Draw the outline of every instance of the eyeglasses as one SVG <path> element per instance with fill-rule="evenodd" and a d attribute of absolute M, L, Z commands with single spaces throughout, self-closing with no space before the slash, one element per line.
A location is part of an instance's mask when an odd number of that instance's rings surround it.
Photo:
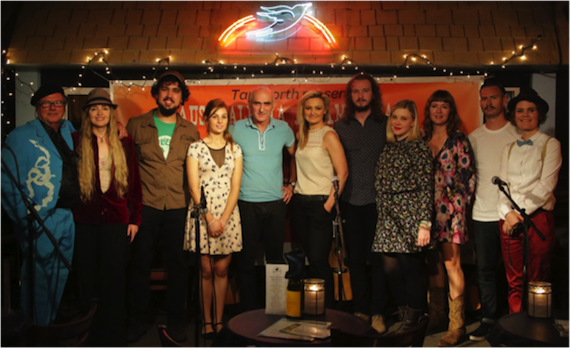
<path fill-rule="evenodd" d="M 66 102 L 65 101 L 57 100 L 52 102 L 48 101 L 44 101 L 39 103 L 39 104 L 42 108 L 47 109 L 51 107 L 52 104 L 56 108 L 65 106 Z"/>

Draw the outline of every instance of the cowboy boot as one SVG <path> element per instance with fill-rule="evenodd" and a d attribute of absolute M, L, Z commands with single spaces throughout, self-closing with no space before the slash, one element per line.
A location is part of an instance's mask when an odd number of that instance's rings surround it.
<path fill-rule="evenodd" d="M 439 342 L 437 346 L 443 347 L 456 346 L 463 338 L 466 332 L 465 323 L 465 315 L 464 308 L 465 304 L 464 299 L 464 295 L 462 294 L 453 300 L 449 297 L 449 327 L 446 333 Z"/>
<path fill-rule="evenodd" d="M 444 330 L 447 323 L 447 315 L 445 305 L 446 298 L 447 296 L 447 292 L 445 288 L 435 287 L 429 287 L 429 321 L 427 329 L 427 333 L 439 332 Z"/>

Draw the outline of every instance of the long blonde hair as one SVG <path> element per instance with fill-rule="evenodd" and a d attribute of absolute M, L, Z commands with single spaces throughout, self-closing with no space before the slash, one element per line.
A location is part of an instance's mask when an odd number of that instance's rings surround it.
<path fill-rule="evenodd" d="M 394 105 L 389 118 L 386 129 L 386 141 L 393 144 L 396 140 L 395 136 L 391 127 L 391 117 L 394 112 L 398 109 L 405 109 L 409 111 L 414 122 L 414 124 L 410 130 L 409 134 L 406 140 L 408 142 L 421 138 L 421 136 L 418 118 L 418 112 L 417 107 L 414 101 L 405 99 L 398 102 Z"/>
<path fill-rule="evenodd" d="M 330 98 L 320 90 L 312 90 L 305 93 L 299 101 L 297 108 L 297 113 L 296 117 L 299 127 L 299 131 L 297 136 L 298 144 L 298 149 L 303 149 L 307 144 L 308 140 L 309 126 L 307 122 L 304 117 L 304 111 L 305 103 L 308 99 L 317 98 L 321 99 L 323 102 L 325 110 L 325 114 L 323 116 L 323 122 L 326 124 L 330 118 Z"/>
<path fill-rule="evenodd" d="M 83 119 L 81 129 L 81 136 L 77 151 L 78 155 L 78 173 L 80 188 L 80 196 L 82 201 L 86 202 L 92 199 L 95 189 L 96 175 L 100 175 L 96 171 L 92 141 L 93 137 L 92 126 L 89 115 L 89 107 L 83 113 Z M 115 116 L 115 110 L 110 106 L 110 118 L 107 127 L 107 135 L 109 140 L 110 154 L 113 165 L 112 170 L 113 180 L 118 196 L 121 197 L 125 195 L 128 189 L 128 169 L 122 144 L 118 137 L 117 123 Z"/>

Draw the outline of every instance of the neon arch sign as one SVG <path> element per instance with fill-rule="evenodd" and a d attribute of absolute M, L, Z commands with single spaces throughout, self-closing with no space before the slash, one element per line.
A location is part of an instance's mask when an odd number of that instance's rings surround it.
<path fill-rule="evenodd" d="M 233 42 L 236 38 L 244 36 L 249 39 L 261 42 L 271 42 L 284 40 L 294 35 L 305 26 L 309 26 L 316 31 L 328 42 L 329 46 L 334 46 L 336 42 L 335 38 L 326 26 L 317 19 L 308 13 L 313 3 L 303 3 L 292 6 L 282 5 L 268 7 L 264 6 L 260 6 L 261 11 L 257 12 L 257 18 L 252 15 L 249 15 L 238 20 L 228 27 L 220 36 L 218 40 L 222 46 L 227 46 Z"/>

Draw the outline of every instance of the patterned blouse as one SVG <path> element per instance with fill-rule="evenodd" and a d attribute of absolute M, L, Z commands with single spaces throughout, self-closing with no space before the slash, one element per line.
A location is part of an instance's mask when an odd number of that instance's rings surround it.
<path fill-rule="evenodd" d="M 435 220 L 432 227 L 432 231 L 438 242 L 452 242 L 456 244 L 463 244 L 469 239 L 466 230 L 466 209 L 473 196 L 476 182 L 476 172 L 474 151 L 466 135 L 462 131 L 458 130 L 450 135 L 437 155 L 433 160 L 434 166 L 435 192 L 434 198 L 435 210 Z"/>
<path fill-rule="evenodd" d="M 393 143 L 387 143 L 383 152 L 380 156 L 376 168 L 376 179 L 375 186 L 377 194 L 376 201 L 378 212 L 378 220 L 372 248 L 372 252 L 397 253 L 414 253 L 419 252 L 429 247 L 417 247 L 417 240 L 420 221 L 432 221 L 433 191 L 432 154 L 426 142 L 421 139 L 408 142 L 404 140 Z"/>

